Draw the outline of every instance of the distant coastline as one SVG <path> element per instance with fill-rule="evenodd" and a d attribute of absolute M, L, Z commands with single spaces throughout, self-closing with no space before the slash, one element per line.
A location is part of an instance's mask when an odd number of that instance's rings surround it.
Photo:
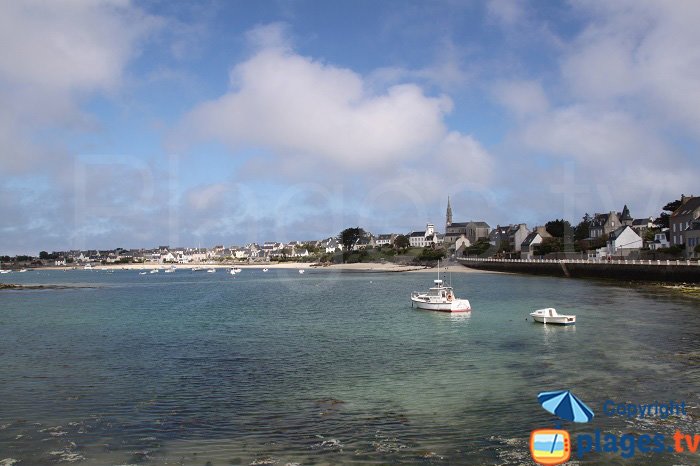
<path fill-rule="evenodd" d="M 132 270 L 136 271 L 173 268 L 177 270 L 190 270 L 195 267 L 202 269 L 222 269 L 227 270 L 235 267 L 243 270 L 280 269 L 301 269 L 346 272 L 436 272 L 438 268 L 421 265 L 406 265 L 389 262 L 368 262 L 341 264 L 333 264 L 327 265 L 318 263 L 300 262 L 282 262 L 270 264 L 209 264 L 205 263 L 197 264 L 158 264 L 154 263 L 138 264 L 113 264 L 94 266 L 92 271 L 113 270 Z M 469 273 L 478 272 L 454 263 L 441 268 L 442 272 Z M 83 266 L 43 266 L 32 270 L 83 270 Z"/>

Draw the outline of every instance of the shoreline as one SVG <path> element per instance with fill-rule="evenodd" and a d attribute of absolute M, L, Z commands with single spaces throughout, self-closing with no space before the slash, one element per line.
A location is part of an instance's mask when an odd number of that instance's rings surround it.
<path fill-rule="evenodd" d="M 436 272 L 438 268 L 419 265 L 405 265 L 388 262 L 383 263 L 375 262 L 322 265 L 317 263 L 301 262 L 284 262 L 269 264 L 114 264 L 94 266 L 91 271 L 105 271 L 124 270 L 141 271 L 146 270 L 175 268 L 175 270 L 190 270 L 196 267 L 204 270 L 209 269 L 226 269 L 239 268 L 243 270 L 280 269 L 292 269 L 317 270 L 333 272 L 362 273 L 417 273 Z M 459 264 L 453 264 L 439 268 L 441 271 L 459 273 L 500 273 L 469 268 Z M 26 272 L 41 270 L 84 270 L 82 266 L 47 266 L 29 269 Z M 13 274 L 19 272 L 13 270 Z"/>

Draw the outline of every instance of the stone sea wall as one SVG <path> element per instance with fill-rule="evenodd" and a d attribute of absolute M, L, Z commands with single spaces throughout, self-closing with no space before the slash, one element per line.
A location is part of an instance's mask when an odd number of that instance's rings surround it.
<path fill-rule="evenodd" d="M 576 278 L 595 278 L 614 279 L 628 281 L 645 281 L 683 283 L 700 283 L 700 266 L 697 262 L 677 261 L 631 261 L 617 260 L 609 262 L 591 262 L 580 260 L 517 260 L 481 259 L 457 259 L 460 263 L 467 267 L 482 270 Z"/>

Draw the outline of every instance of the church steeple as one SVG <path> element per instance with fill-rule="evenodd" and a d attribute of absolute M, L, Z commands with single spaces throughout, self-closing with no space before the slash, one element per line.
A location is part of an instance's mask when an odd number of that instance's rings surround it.
<path fill-rule="evenodd" d="M 448 200 L 446 214 L 446 227 L 450 226 L 452 223 L 452 218 L 453 220 L 452 213 L 452 212 L 449 195 Z"/>

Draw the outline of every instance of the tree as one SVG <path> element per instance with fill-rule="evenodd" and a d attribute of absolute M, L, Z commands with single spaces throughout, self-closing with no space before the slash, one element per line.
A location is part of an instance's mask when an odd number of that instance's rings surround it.
<path fill-rule="evenodd" d="M 501 240 L 499 244 L 497 252 L 512 252 L 511 243 L 507 240 Z"/>
<path fill-rule="evenodd" d="M 446 255 L 445 249 L 435 249 L 425 247 L 417 258 L 418 261 L 433 261 L 443 259 Z"/>
<path fill-rule="evenodd" d="M 479 256 L 487 253 L 491 249 L 491 245 L 488 240 L 482 238 L 475 243 L 466 248 L 463 253 L 465 257 L 473 255 Z"/>
<path fill-rule="evenodd" d="M 586 239 L 590 236 L 590 228 L 592 221 L 592 219 L 588 213 L 586 213 L 579 224 L 574 228 L 574 239 L 578 241 Z"/>
<path fill-rule="evenodd" d="M 410 245 L 410 241 L 407 235 L 399 235 L 395 238 L 394 242 L 394 246 L 398 249 L 400 249 L 407 250 Z"/>
<path fill-rule="evenodd" d="M 41 251 L 39 255 L 39 258 L 43 260 L 45 260 L 49 259 L 49 255 L 47 251 Z"/>
<path fill-rule="evenodd" d="M 356 227 L 352 228 L 347 228 L 340 233 L 338 238 L 343 246 L 343 251 L 344 261 L 347 257 L 347 255 L 352 249 L 353 245 L 355 245 L 358 240 L 366 236 L 367 233 L 360 227 Z"/>
<path fill-rule="evenodd" d="M 358 227 L 352 228 L 347 228 L 341 232 L 339 236 L 339 240 L 343 245 L 345 251 L 352 249 L 353 245 L 360 239 L 366 236 L 366 232 L 362 228 Z"/>
<path fill-rule="evenodd" d="M 562 243 L 561 238 L 544 238 L 542 242 L 534 247 L 534 251 L 535 255 L 543 256 L 550 253 L 555 252 L 560 252 L 562 248 Z"/>
<path fill-rule="evenodd" d="M 558 219 L 556 220 L 547 222 L 545 225 L 546 230 L 554 237 L 558 238 L 562 238 L 566 237 L 571 238 L 572 234 L 572 228 L 569 222 L 563 219 Z"/>
<path fill-rule="evenodd" d="M 682 202 L 681 200 L 676 200 L 666 204 L 662 209 L 662 211 L 659 216 L 659 217 L 654 220 L 654 223 L 660 227 L 658 228 L 669 228 L 670 226 L 669 220 L 672 213 L 681 206 Z"/>
<path fill-rule="evenodd" d="M 700 255 L 700 244 L 699 244 L 695 246 L 694 251 L 695 253 L 699 253 Z"/>

